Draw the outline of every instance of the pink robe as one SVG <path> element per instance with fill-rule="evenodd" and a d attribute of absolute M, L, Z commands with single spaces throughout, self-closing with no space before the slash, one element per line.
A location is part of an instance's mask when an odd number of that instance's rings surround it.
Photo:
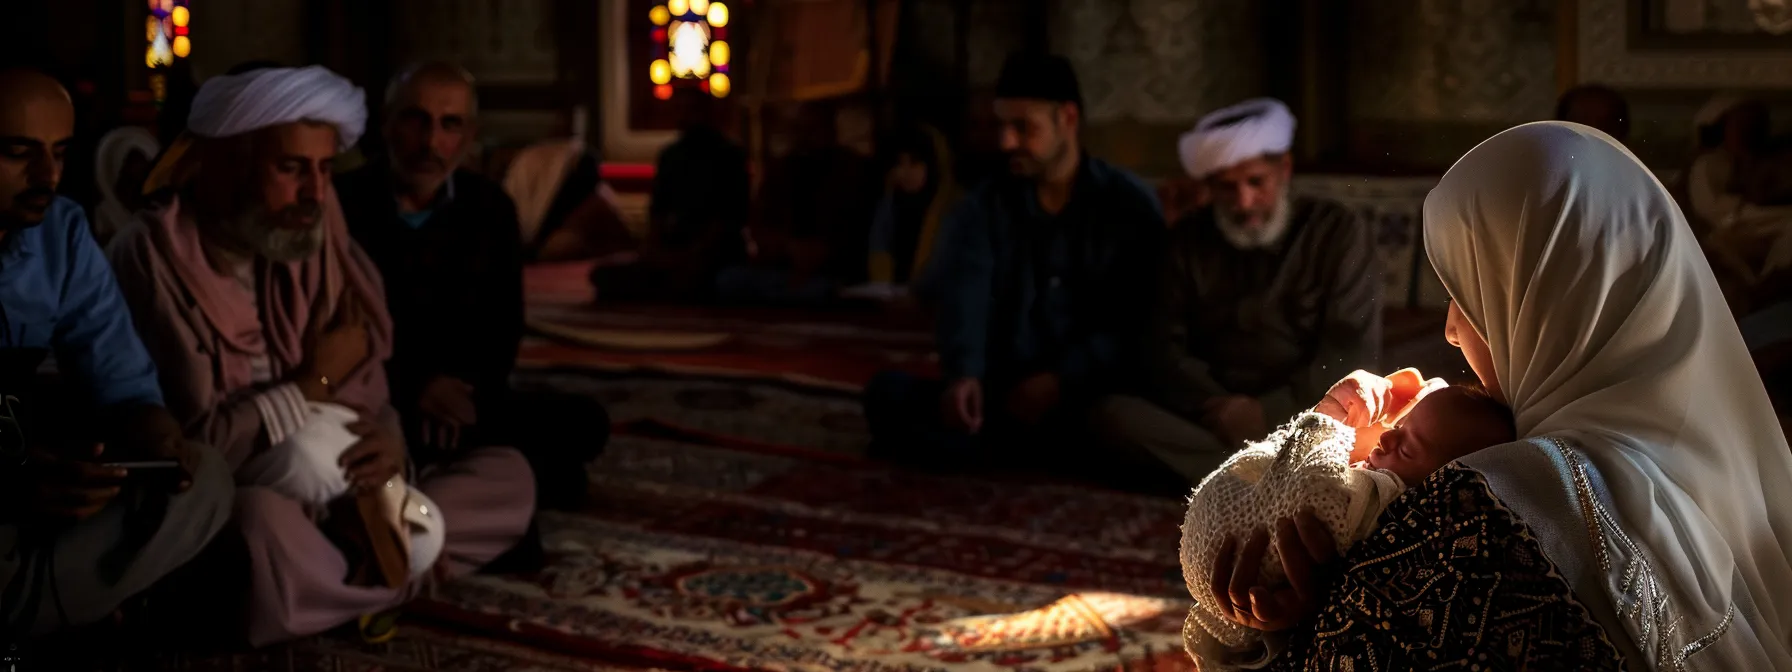
<path fill-rule="evenodd" d="M 260 263 L 259 294 L 251 297 L 232 274 L 216 271 L 204 256 L 197 227 L 172 204 L 146 214 L 120 232 L 107 251 L 140 334 L 157 365 L 169 409 L 186 425 L 189 436 L 217 447 L 234 469 L 272 444 L 259 399 L 279 384 L 252 383 L 251 360 L 264 353 L 278 373 L 290 372 L 303 362 L 305 333 L 312 320 L 330 319 L 344 292 L 354 291 L 376 324 L 369 325 L 371 360 L 337 386 L 338 401 L 383 422 L 400 437 L 398 414 L 390 404 L 383 362 L 390 356 L 391 326 L 378 271 L 347 232 L 333 191 L 328 192 L 325 211 L 326 245 L 317 255 L 297 263 Z M 318 633 L 405 601 L 417 592 L 423 578 L 400 590 L 347 586 L 348 560 L 314 523 L 313 512 L 299 502 L 262 487 L 240 487 L 235 511 L 252 560 L 247 639 L 258 646 Z M 507 550 L 524 534 L 533 515 L 534 479 L 525 459 L 512 448 L 485 448 L 468 451 L 459 462 L 426 472 L 416 484 L 442 511 L 447 534 L 439 568 L 450 577 L 473 571 Z"/>

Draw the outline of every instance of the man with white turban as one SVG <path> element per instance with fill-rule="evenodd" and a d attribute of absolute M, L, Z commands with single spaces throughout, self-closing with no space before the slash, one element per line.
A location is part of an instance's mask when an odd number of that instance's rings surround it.
<path fill-rule="evenodd" d="M 1254 99 L 1206 115 L 1180 142 L 1182 162 L 1189 176 L 1206 183 L 1213 203 L 1188 215 L 1174 227 L 1158 291 L 1158 304 L 1143 354 L 1149 400 L 1126 396 L 1110 398 L 1098 412 L 1110 435 L 1130 448 L 1147 450 L 1192 481 L 1199 481 L 1246 441 L 1258 439 L 1296 412 L 1296 401 L 1321 397 L 1336 378 L 1358 368 L 1372 369 L 1379 355 L 1381 283 L 1371 229 L 1339 203 L 1289 194 L 1294 117 L 1280 100 Z"/>
<path fill-rule="evenodd" d="M 173 194 L 117 236 L 109 251 L 142 338 L 159 367 L 162 389 L 190 436 L 219 448 L 237 473 L 237 514 L 249 560 L 248 618 L 230 623 L 245 625 L 248 643 L 262 645 L 321 632 L 361 616 L 364 633 L 385 621 L 370 616 L 400 604 L 429 578 L 471 572 L 507 550 L 522 536 L 533 514 L 534 482 L 526 461 L 514 449 L 466 449 L 450 464 L 406 478 L 407 451 L 397 413 L 390 402 L 384 364 L 391 356 L 392 328 L 379 271 L 349 236 L 331 181 L 330 162 L 359 139 L 366 117 L 362 91 L 323 67 L 259 69 L 211 78 L 197 93 L 184 138 L 176 142 L 145 188 Z"/>

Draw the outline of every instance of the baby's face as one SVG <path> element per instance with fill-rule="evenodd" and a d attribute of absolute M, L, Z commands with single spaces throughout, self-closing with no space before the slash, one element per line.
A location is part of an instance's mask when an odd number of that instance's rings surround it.
<path fill-rule="evenodd" d="M 1396 473 L 1409 487 L 1416 484 L 1446 464 L 1483 448 L 1515 440 L 1507 420 L 1495 405 L 1463 388 L 1451 387 L 1437 390 L 1427 395 L 1408 413 L 1399 426 L 1384 433 L 1367 460 L 1370 466 Z"/>

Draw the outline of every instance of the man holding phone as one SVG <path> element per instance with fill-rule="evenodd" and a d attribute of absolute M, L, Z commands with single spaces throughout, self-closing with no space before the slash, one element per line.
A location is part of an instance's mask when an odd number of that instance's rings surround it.
<path fill-rule="evenodd" d="M 197 554 L 228 520 L 235 492 L 225 464 L 215 452 L 184 440 L 180 427 L 164 407 L 155 368 L 134 331 L 117 284 L 78 204 L 55 195 L 73 128 L 73 107 L 67 92 L 54 80 L 33 70 L 0 70 L 0 583 L 0 619 L 12 638 L 98 622 Z M 53 354 L 65 394 L 50 396 L 39 384 L 38 365 Z"/>

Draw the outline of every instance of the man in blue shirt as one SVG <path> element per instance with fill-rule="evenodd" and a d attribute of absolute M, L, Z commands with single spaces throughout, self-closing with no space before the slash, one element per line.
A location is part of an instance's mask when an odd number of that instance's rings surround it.
<path fill-rule="evenodd" d="M 1073 69 L 1061 56 L 1018 54 L 1005 65 L 997 86 L 995 113 L 1001 123 L 1001 144 L 1009 159 L 1009 174 L 976 188 L 946 220 L 935 255 L 942 292 L 937 341 L 944 382 L 921 381 L 901 374 L 881 374 L 866 390 L 866 414 L 874 436 L 874 454 L 928 466 L 966 466 L 984 461 L 1140 483 L 1140 472 L 1162 470 L 1147 458 L 1097 449 L 1088 429 L 1090 408 L 1102 398 L 1132 384 L 1133 363 L 1127 352 L 1139 341 L 1165 226 L 1155 196 L 1135 176 L 1083 153 L 1078 139 L 1082 96 Z"/>
<path fill-rule="evenodd" d="M 0 558 L 0 623 L 10 636 L 34 635 L 97 622 L 196 555 L 229 518 L 234 492 L 227 468 L 215 451 L 183 441 L 179 426 L 163 406 L 155 369 L 136 334 L 114 278 L 78 204 L 55 195 L 65 151 L 73 133 L 73 107 L 65 91 L 54 80 L 31 70 L 0 71 L 0 396 Z M 39 364 L 52 354 L 59 374 L 53 384 L 40 384 Z M 173 462 L 167 469 L 119 465 L 149 461 Z"/>

